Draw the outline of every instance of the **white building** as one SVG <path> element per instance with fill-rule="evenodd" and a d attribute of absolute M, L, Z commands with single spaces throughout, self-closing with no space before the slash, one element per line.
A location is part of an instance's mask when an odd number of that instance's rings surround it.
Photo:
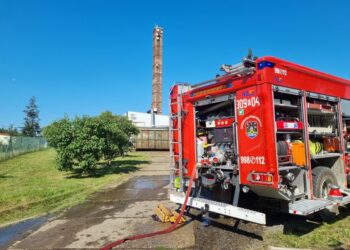
<path fill-rule="evenodd" d="M 10 137 L 11 138 L 9 134 L 8 133 L 4 133 L 0 132 L 0 145 L 8 145 L 10 141 Z"/>
<path fill-rule="evenodd" d="M 140 127 L 147 127 L 164 128 L 169 126 L 169 117 L 168 115 L 164 115 L 147 113 L 139 112 L 129 111 L 125 114 L 128 118 L 128 119 L 132 121 L 135 126 Z"/>

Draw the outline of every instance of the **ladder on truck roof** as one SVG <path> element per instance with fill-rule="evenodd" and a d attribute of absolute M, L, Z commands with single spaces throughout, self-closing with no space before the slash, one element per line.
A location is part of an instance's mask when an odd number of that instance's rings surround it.
<path fill-rule="evenodd" d="M 171 188 L 175 188 L 175 184 L 176 178 L 179 178 L 179 191 L 182 192 L 183 190 L 183 182 L 184 184 L 183 175 L 183 171 L 182 138 L 182 95 L 185 85 L 184 83 L 178 85 L 178 90 L 177 97 L 174 103 L 170 97 L 170 105 L 169 112 L 170 110 L 169 133 L 169 140 L 170 162 L 170 180 Z M 172 105 L 176 105 L 178 111 L 174 112 L 172 110 Z M 175 155 L 174 148 L 175 145 L 178 145 L 178 153 Z M 174 140 L 174 132 L 177 132 L 177 140 Z M 176 128 L 174 128 L 174 123 L 177 122 Z M 175 157 L 177 159 L 177 163 L 176 161 Z"/>

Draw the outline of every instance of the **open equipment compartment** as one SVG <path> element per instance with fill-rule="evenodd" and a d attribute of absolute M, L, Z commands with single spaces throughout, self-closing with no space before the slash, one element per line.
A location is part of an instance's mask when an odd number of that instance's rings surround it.
<path fill-rule="evenodd" d="M 207 188 L 206 193 L 214 193 L 218 188 L 225 191 L 231 190 L 231 181 L 234 176 L 238 174 L 237 169 L 237 151 L 236 144 L 235 113 L 235 96 L 231 94 L 212 98 L 201 100 L 194 103 L 195 115 L 196 152 L 196 160 L 198 168 L 198 174 L 202 187 Z M 220 201 L 232 202 L 232 192 L 226 192 L 226 197 L 220 197 Z M 208 194 L 214 199 L 212 194 Z"/>
<path fill-rule="evenodd" d="M 336 176 L 345 176 L 343 157 L 342 138 L 343 134 L 341 128 L 339 120 L 340 119 L 339 108 L 339 99 L 335 97 L 312 93 L 307 93 L 306 98 L 307 108 L 309 143 L 309 148 L 312 170 L 319 166 L 323 166 L 331 169 Z M 346 180 L 339 178 L 336 183 L 344 188 L 346 185 Z"/>
<path fill-rule="evenodd" d="M 308 123 L 309 125 L 308 130 L 309 134 L 310 154 L 313 160 L 332 157 L 339 157 L 341 152 L 339 126 L 339 121 L 338 102 L 337 98 L 316 94 L 308 93 L 306 100 L 307 100 L 307 107 Z"/>
<path fill-rule="evenodd" d="M 306 176 L 306 172 L 308 171 L 306 144 L 305 139 L 305 134 L 303 100 L 303 93 L 299 90 L 277 87 L 275 85 L 273 94 L 276 129 L 276 146 L 279 176 L 279 191 L 285 196 L 292 200 L 304 198 L 307 193 L 308 185 Z"/>

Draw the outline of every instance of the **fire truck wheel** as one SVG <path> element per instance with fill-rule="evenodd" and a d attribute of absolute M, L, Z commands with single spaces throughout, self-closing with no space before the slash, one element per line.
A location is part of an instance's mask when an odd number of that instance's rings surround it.
<path fill-rule="evenodd" d="M 319 166 L 311 170 L 313 171 L 312 172 L 313 190 L 314 195 L 318 198 L 322 198 L 327 199 L 328 195 L 329 188 L 331 184 L 337 184 L 337 181 L 335 176 L 331 169 L 327 167 Z"/>
<path fill-rule="evenodd" d="M 327 199 L 328 195 L 329 187 L 332 184 L 337 184 L 337 181 L 335 176 L 331 169 L 326 167 L 320 166 L 318 167 L 317 167 L 312 170 L 313 189 L 314 197 Z M 335 217 L 338 211 L 334 211 L 333 212 L 334 208 L 330 208 L 330 209 L 327 208 L 322 210 L 315 214 L 315 219 L 317 219 L 323 221 L 328 222 L 332 221 Z"/>

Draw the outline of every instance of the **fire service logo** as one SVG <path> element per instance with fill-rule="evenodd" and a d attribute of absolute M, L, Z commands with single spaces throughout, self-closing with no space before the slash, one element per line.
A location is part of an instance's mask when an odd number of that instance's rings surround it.
<path fill-rule="evenodd" d="M 258 117 L 254 115 L 251 115 L 247 117 L 243 119 L 243 120 L 241 123 L 240 128 L 242 132 L 245 131 L 246 135 L 251 139 L 253 139 L 257 137 L 258 135 L 258 127 L 262 128 L 262 123 L 259 117 Z"/>
<path fill-rule="evenodd" d="M 254 139 L 258 134 L 258 125 L 256 121 L 250 121 L 246 122 L 246 133 L 249 138 Z"/>

